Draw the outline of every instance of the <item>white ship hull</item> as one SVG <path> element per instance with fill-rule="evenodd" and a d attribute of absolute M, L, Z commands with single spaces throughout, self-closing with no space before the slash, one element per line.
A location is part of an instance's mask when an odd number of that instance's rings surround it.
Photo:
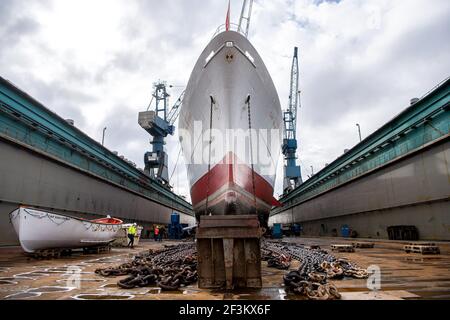
<path fill-rule="evenodd" d="M 276 202 L 273 197 L 276 170 L 282 138 L 282 113 L 277 92 L 270 76 L 260 56 L 247 39 L 238 32 L 228 31 L 219 34 L 211 41 L 201 55 L 192 73 L 187 87 L 179 122 L 180 139 L 187 164 L 193 206 L 197 216 L 204 214 L 258 214 L 267 217 L 271 209 Z M 249 133 L 250 126 L 255 135 L 251 139 Z M 213 131 L 210 136 L 210 127 Z M 241 143 L 240 147 L 235 145 Z"/>
<path fill-rule="evenodd" d="M 117 219 L 102 219 L 91 221 L 43 211 L 25 207 L 21 207 L 10 214 L 10 219 L 17 234 L 21 245 L 24 251 L 28 253 L 32 253 L 36 251 L 45 249 L 68 248 L 81 248 L 108 244 L 114 240 L 122 225 L 122 221 Z M 101 221 L 110 221 L 114 223 L 105 223 Z"/>

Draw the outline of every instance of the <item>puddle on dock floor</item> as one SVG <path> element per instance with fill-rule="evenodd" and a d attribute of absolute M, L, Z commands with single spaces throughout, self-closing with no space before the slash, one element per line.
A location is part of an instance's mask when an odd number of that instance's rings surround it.
<path fill-rule="evenodd" d="M 150 294 L 160 294 L 162 290 L 159 288 L 154 288 L 152 289 L 151 289 L 147 292 Z"/>
<path fill-rule="evenodd" d="M 238 289 L 230 291 L 226 290 L 212 290 L 212 293 L 219 294 L 223 295 L 224 299 L 229 300 L 287 300 L 292 299 L 297 300 L 302 297 L 288 294 L 283 288 L 263 288 L 261 289 Z"/>
<path fill-rule="evenodd" d="M 108 283 L 110 284 L 105 284 L 100 287 L 101 288 L 118 288 L 118 285 L 115 283 Z"/>
<path fill-rule="evenodd" d="M 449 300 L 450 298 L 450 290 L 410 290 L 410 292 L 419 296 L 426 299 L 439 300 Z"/>
<path fill-rule="evenodd" d="M 92 276 L 96 274 L 93 272 L 69 272 L 67 273 L 61 273 L 60 276 L 63 277 L 70 277 L 74 275 L 74 274 L 81 275 L 87 275 Z"/>
<path fill-rule="evenodd" d="M 27 290 L 28 293 L 48 293 L 63 292 L 67 292 L 71 291 L 75 289 L 75 287 L 70 287 L 52 286 L 42 286 L 44 287 L 40 287 Z"/>
<path fill-rule="evenodd" d="M 139 288 L 134 288 L 136 289 L 130 289 L 134 295 L 140 295 L 144 294 L 155 295 L 165 293 L 160 289 L 162 288 L 152 288 L 146 289 L 143 291 L 135 291 L 140 289 Z M 115 289 L 120 290 L 120 287 L 115 283 L 111 283 L 103 285 L 97 290 L 102 291 L 107 291 L 107 289 Z M 174 291 L 170 292 L 173 293 L 177 294 L 178 293 Z"/>
<path fill-rule="evenodd" d="M 41 293 L 23 292 L 19 292 L 5 297 L 5 300 L 18 300 L 35 298 L 41 296 Z"/>
<path fill-rule="evenodd" d="M 200 290 L 186 289 L 180 288 L 179 290 L 171 291 L 166 291 L 162 290 L 159 288 L 154 288 L 150 290 L 149 293 L 154 294 L 179 295 L 189 295 L 196 294 L 200 292 Z"/>
<path fill-rule="evenodd" d="M 0 285 L 14 285 L 18 284 L 17 279 L 12 277 L 8 277 L 10 278 L 0 278 Z"/>
<path fill-rule="evenodd" d="M 36 280 L 39 278 L 46 277 L 50 275 L 48 273 L 38 272 L 25 272 L 27 273 L 22 273 L 16 274 L 13 276 L 17 278 L 28 279 Z"/>
<path fill-rule="evenodd" d="M 129 259 L 126 257 L 104 257 L 106 258 L 102 258 L 90 260 L 81 263 L 84 265 L 97 264 L 113 264 L 122 263 Z"/>
<path fill-rule="evenodd" d="M 68 273 L 72 273 L 76 272 L 78 273 L 82 273 L 82 269 L 78 267 L 61 267 L 59 268 L 47 268 L 42 272 L 53 273 L 59 273 L 63 274 Z"/>
<path fill-rule="evenodd" d="M 116 294 L 118 295 L 106 294 L 82 294 L 71 297 L 76 300 L 129 300 L 134 298 L 134 296 L 132 295 L 120 294 L 122 295 Z"/>
<path fill-rule="evenodd" d="M 73 282 L 79 281 L 81 283 L 102 283 L 108 281 L 105 279 L 91 279 L 85 278 L 87 279 L 81 278 L 76 280 L 70 280 Z M 64 279 L 60 279 L 55 281 L 58 283 L 67 283 L 68 280 Z"/>

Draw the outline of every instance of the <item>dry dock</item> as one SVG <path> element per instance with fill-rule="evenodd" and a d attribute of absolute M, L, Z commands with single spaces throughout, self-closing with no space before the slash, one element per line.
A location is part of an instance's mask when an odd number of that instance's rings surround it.
<path fill-rule="evenodd" d="M 180 300 L 221 300 L 226 299 L 279 300 L 302 299 L 296 295 L 287 294 L 283 286 L 283 276 L 287 271 L 268 268 L 267 262 L 263 262 L 263 286 L 262 290 L 220 291 L 198 289 L 197 285 L 189 286 L 176 292 L 163 292 L 158 288 L 141 288 L 126 290 L 118 288 L 116 284 L 120 278 L 104 278 L 94 273 L 94 269 L 118 265 L 132 259 L 136 253 L 147 250 L 161 248 L 167 244 L 176 244 L 176 242 L 143 242 L 133 250 L 125 248 L 113 248 L 111 252 L 93 255 L 76 253 L 71 256 L 52 260 L 38 260 L 25 256 L 20 247 L 12 247 L 0 248 L 0 299 L 62 300 L 73 299 L 91 299 Z M 424 255 L 416 253 L 405 253 L 403 249 L 405 242 L 387 241 L 361 240 L 374 243 L 374 248 L 356 248 L 354 252 L 339 253 L 333 252 L 336 257 L 345 257 L 365 268 L 375 264 L 381 270 L 381 291 L 371 292 L 367 287 L 367 279 L 345 279 L 332 281 L 338 288 L 342 295 L 342 299 L 450 299 L 450 243 L 439 242 L 441 255 Z M 318 245 L 323 249 L 331 251 L 331 244 L 348 244 L 358 241 L 354 239 L 320 238 L 285 238 L 284 241 L 290 241 L 307 245 Z M 300 263 L 294 260 L 290 269 L 297 269 Z M 78 283 L 75 274 L 80 270 Z"/>

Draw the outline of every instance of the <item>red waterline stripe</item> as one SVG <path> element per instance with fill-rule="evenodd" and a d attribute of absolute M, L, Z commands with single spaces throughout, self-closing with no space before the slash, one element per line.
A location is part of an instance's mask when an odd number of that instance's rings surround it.
<path fill-rule="evenodd" d="M 194 184 L 191 189 L 191 198 L 194 207 L 201 202 L 206 199 L 208 187 L 208 175 L 209 177 L 209 197 L 225 185 L 229 184 L 233 185 L 234 184 L 244 189 L 251 194 L 253 194 L 253 189 L 252 170 L 248 165 L 238 163 L 237 158 L 231 151 L 227 156 Z M 255 196 L 259 199 L 270 205 L 279 206 L 279 202 L 273 198 L 273 187 L 261 176 L 255 172 Z"/>

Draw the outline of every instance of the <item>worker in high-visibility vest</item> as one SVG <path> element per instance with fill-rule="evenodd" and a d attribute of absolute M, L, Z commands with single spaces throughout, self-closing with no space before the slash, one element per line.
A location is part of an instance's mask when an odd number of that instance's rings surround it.
<path fill-rule="evenodd" d="M 137 224 L 135 223 L 129 227 L 128 230 L 128 236 L 129 240 L 128 247 L 134 248 L 134 239 L 137 234 Z"/>
<path fill-rule="evenodd" d="M 154 229 L 154 240 L 157 241 L 158 241 L 159 237 L 159 235 L 160 231 L 158 226 L 157 225 Z"/>

